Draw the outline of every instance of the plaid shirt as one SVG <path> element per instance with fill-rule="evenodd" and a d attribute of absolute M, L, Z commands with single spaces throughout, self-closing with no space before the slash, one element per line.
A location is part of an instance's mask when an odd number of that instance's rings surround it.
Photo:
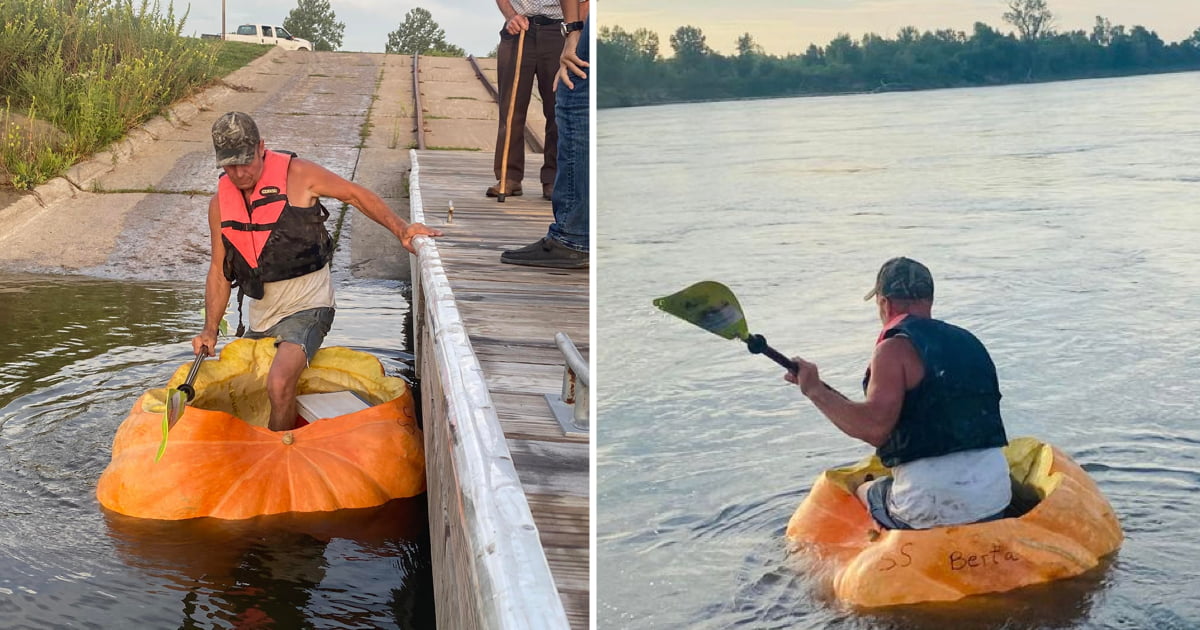
<path fill-rule="evenodd" d="M 563 15 L 558 0 L 509 0 L 512 7 L 518 14 L 526 16 L 542 15 L 554 19 L 562 19 Z"/>

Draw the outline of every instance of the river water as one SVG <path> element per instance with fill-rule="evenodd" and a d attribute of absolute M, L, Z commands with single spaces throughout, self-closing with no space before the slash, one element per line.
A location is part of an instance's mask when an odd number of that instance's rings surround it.
<path fill-rule="evenodd" d="M 395 501 L 379 508 L 308 516 L 292 515 L 237 521 L 202 519 L 180 522 L 147 521 L 106 513 L 95 499 L 95 482 L 108 463 L 113 436 L 137 398 L 147 389 L 162 387 L 178 367 L 191 361 L 190 339 L 201 326 L 203 286 L 63 276 L 0 274 L 0 318 L 4 323 L 0 369 L 0 628 L 236 628 L 427 628 L 433 626 L 433 601 L 425 497 Z M 340 279 L 338 290 L 338 314 L 325 345 L 347 345 L 379 356 L 391 376 L 411 376 L 412 357 L 404 353 L 404 318 L 409 308 L 396 282 Z"/>
<path fill-rule="evenodd" d="M 599 121 L 597 593 L 599 626 L 609 628 L 1049 628 L 1200 628 L 1200 492 L 1200 364 L 1196 337 L 1200 319 L 1200 107 L 1200 73 L 1182 74 L 975 89 L 679 105 L 601 111 Z M 1115 508 L 1127 538 L 1119 552 L 1099 569 L 1074 580 L 951 604 L 871 611 L 848 609 L 830 598 L 827 584 L 788 556 L 782 533 L 819 472 L 863 457 L 871 448 L 838 432 L 766 358 L 654 309 L 650 301 L 706 278 L 729 284 L 741 302 L 750 327 L 786 354 L 803 356 L 819 365 L 824 381 L 855 397 L 880 324 L 873 303 L 862 301 L 882 261 L 901 254 L 928 264 L 938 284 L 934 315 L 973 330 L 996 361 L 1003 393 L 1002 410 L 1010 437 L 1031 435 L 1061 447 L 1088 471 Z"/>

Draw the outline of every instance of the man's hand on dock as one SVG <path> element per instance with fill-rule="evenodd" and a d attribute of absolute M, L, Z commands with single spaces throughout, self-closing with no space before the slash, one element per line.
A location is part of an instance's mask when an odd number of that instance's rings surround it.
<path fill-rule="evenodd" d="M 412 241 L 415 237 L 420 236 L 438 237 L 443 235 L 443 231 L 429 227 L 421 223 L 411 223 L 405 229 L 401 241 L 403 247 L 411 253 L 416 254 L 415 246 Z"/>

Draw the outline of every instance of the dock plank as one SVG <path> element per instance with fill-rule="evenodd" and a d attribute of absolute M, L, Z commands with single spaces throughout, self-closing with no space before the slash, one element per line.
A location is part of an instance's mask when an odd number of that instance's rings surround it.
<path fill-rule="evenodd" d="M 503 204 L 483 196 L 484 189 L 494 183 L 491 152 L 419 151 L 421 197 L 427 221 L 446 233 L 436 241 L 459 311 L 484 374 L 501 425 L 571 627 L 581 629 L 589 626 L 589 439 L 564 435 L 545 400 L 545 394 L 560 394 L 564 362 L 554 342 L 555 332 L 566 332 L 586 358 L 589 352 L 589 271 L 544 269 L 500 264 L 500 252 L 525 245 L 543 237 L 553 219 L 551 205 L 537 194 L 536 178 L 526 181 L 527 196 L 508 197 Z M 454 204 L 453 222 L 445 222 L 449 202 Z M 527 165 L 540 163 L 540 156 L 529 155 Z"/>

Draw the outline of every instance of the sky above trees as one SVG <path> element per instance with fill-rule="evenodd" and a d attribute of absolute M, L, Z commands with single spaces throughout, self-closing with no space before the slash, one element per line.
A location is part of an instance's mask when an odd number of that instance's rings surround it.
<path fill-rule="evenodd" d="M 619 25 L 627 29 L 646 28 L 658 33 L 666 55 L 672 54 L 666 40 L 679 26 L 692 25 L 702 29 L 710 48 L 723 54 L 735 54 L 738 37 L 748 31 L 765 53 L 779 56 L 803 53 L 809 44 L 826 45 L 840 33 L 846 33 L 856 40 L 867 32 L 892 37 L 904 26 L 915 26 L 920 31 L 950 28 L 970 33 L 975 22 L 983 22 L 998 28 L 1005 27 L 1002 17 L 1007 5 L 1006 0 L 741 0 L 735 3 L 724 0 L 605 0 L 593 7 L 600 12 L 600 24 Z M 1200 24 L 1200 2 L 1188 0 L 1048 0 L 1048 6 L 1055 16 L 1055 30 L 1091 30 L 1097 15 L 1130 27 L 1140 24 L 1156 32 L 1164 41 L 1173 42 L 1189 37 Z"/>
<path fill-rule="evenodd" d="M 592 4 L 602 24 L 619 25 L 628 29 L 647 28 L 658 32 L 663 43 L 679 26 L 694 25 L 702 30 L 710 47 L 723 54 L 735 53 L 737 37 L 748 31 L 766 54 L 802 53 L 811 42 L 823 47 L 842 32 L 856 39 L 869 32 L 891 37 L 903 26 L 915 26 L 921 31 L 949 28 L 969 32 L 976 21 L 999 27 L 1007 4 L 1004 0 L 741 0 L 735 3 L 724 0 L 605 0 Z M 389 32 L 396 30 L 409 10 L 419 7 L 429 10 L 437 24 L 444 29 L 447 41 L 481 57 L 496 47 L 502 19 L 492 0 L 329 0 L 338 20 L 346 24 L 342 50 L 382 52 Z M 1170 43 L 1184 39 L 1200 26 L 1200 2 L 1188 0 L 1048 0 L 1058 30 L 1090 30 L 1098 14 L 1116 24 L 1143 25 Z M 296 0 L 226 0 L 226 21 L 229 31 L 244 22 L 280 23 L 297 4 Z M 218 33 L 221 27 L 221 0 L 177 0 L 177 10 L 190 3 L 191 9 L 185 34 Z"/>
<path fill-rule="evenodd" d="M 345 24 L 343 42 L 339 50 L 352 51 L 383 52 L 390 32 L 396 30 L 411 9 L 421 7 L 431 12 L 433 18 L 444 31 L 447 42 L 464 48 L 467 53 L 482 57 L 486 55 L 497 45 L 504 19 L 492 0 L 376 0 L 329 0 L 338 21 Z M 280 24 L 297 5 L 297 0 L 226 0 L 226 27 L 230 32 L 243 23 Z M 175 0 L 177 14 L 190 2 L 191 9 L 183 34 L 219 33 L 221 26 L 221 0 Z"/>

